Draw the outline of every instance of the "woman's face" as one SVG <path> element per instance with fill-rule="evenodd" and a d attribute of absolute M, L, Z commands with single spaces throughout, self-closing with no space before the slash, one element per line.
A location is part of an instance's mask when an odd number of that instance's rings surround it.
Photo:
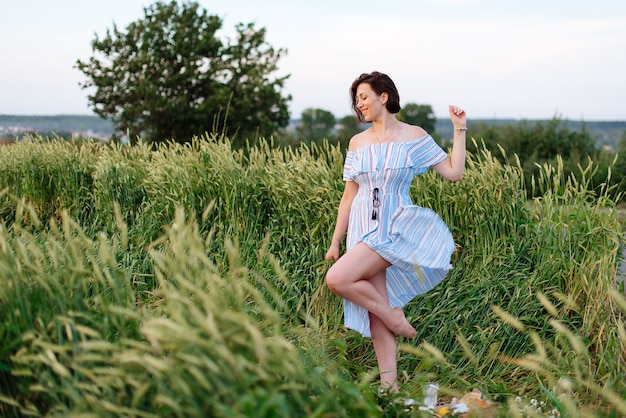
<path fill-rule="evenodd" d="M 371 122 L 376 119 L 381 115 L 381 112 L 385 110 L 385 105 L 387 94 L 383 92 L 380 96 L 374 91 L 368 83 L 362 83 L 357 87 L 356 98 L 356 108 L 362 113 L 363 117 L 366 122 Z"/>

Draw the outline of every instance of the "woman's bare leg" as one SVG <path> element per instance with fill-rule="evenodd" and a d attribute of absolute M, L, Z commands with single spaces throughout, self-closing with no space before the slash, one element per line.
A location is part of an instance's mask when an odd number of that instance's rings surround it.
<path fill-rule="evenodd" d="M 370 327 L 380 375 L 381 387 L 396 392 L 398 391 L 397 372 L 397 344 L 396 335 L 386 326 L 384 322 L 374 314 L 370 313 Z M 384 271 L 371 278 L 370 281 L 380 294 L 388 301 L 388 297 L 386 287 L 386 279 Z"/>
<path fill-rule="evenodd" d="M 362 307 L 379 318 L 394 334 L 401 335 L 408 338 L 413 338 L 416 334 L 415 330 L 406 319 L 401 308 L 391 308 L 388 301 L 374 286 L 369 280 L 380 273 L 384 274 L 385 269 L 391 264 L 363 243 L 358 243 L 341 257 L 337 261 L 329 270 L 326 277 L 326 283 L 332 292 Z"/>

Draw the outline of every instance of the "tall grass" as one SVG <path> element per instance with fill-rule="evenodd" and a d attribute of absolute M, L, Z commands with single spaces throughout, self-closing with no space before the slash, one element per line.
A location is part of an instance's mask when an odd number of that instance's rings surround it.
<path fill-rule="evenodd" d="M 41 218 L 46 220 L 60 215 L 59 208 L 65 208 L 72 217 L 81 222 L 89 222 L 94 208 L 93 196 L 91 192 L 93 185 L 93 178 L 90 166 L 93 162 L 97 148 L 69 144 L 63 141 L 51 141 L 42 146 L 40 138 L 25 139 L 19 146 L 10 146 L 2 148 L 2 164 L 0 168 L 0 191 L 8 187 L 15 197 L 23 198 L 32 205 Z M 3 219 L 10 218 L 15 215 L 14 206 L 5 194 L 0 215 Z"/>
<path fill-rule="evenodd" d="M 275 148 L 268 141 L 242 151 L 233 151 L 227 138 L 207 136 L 187 145 L 170 144 L 150 147 L 30 141 L 6 148 L 0 156 L 0 270 L 0 415 L 101 416 L 387 416 L 419 414 L 377 394 L 375 360 L 370 341 L 342 328 L 341 301 L 327 291 L 323 278 L 328 265 L 323 260 L 342 190 L 343 152 L 327 143 L 292 149 Z M 582 182 L 563 176 L 561 167 L 543 166 L 534 182 L 543 196 L 529 204 L 520 167 L 501 163 L 485 150 L 470 156 L 463 182 L 450 183 L 430 172 L 416 180 L 412 192 L 415 203 L 435 209 L 452 229 L 457 245 L 452 271 L 440 286 L 411 302 L 405 311 L 419 332 L 415 341 L 403 341 L 399 352 L 402 396 L 419 398 L 423 381 L 439 381 L 443 400 L 477 387 L 489 398 L 501 403 L 504 416 L 539 414 L 524 401 L 539 398 L 565 416 L 625 415 L 626 303 L 614 286 L 621 245 L 620 227 L 609 190 L 592 191 L 585 179 L 593 176 L 593 163 L 581 169 Z"/>
<path fill-rule="evenodd" d="M 229 268 L 222 275 L 206 255 L 206 246 L 211 237 L 201 237 L 196 224 L 188 224 L 181 209 L 162 238 L 154 242 L 148 252 L 153 260 L 157 284 L 153 299 L 142 305 L 131 287 L 127 272 L 118 266 L 118 261 L 127 244 L 125 237 L 110 239 L 102 235 L 96 242 L 85 236 L 71 219 L 64 214 L 59 228 L 52 226 L 49 235 L 36 237 L 15 225 L 13 234 L 1 229 L 3 249 L 15 248 L 17 252 L 3 251 L 4 278 L 8 278 L 2 294 L 3 314 L 3 362 L 9 359 L 10 374 L 5 374 L 1 400 L 6 413 L 60 416 L 75 414 L 106 416 L 291 416 L 331 413 L 335 415 L 370 414 L 375 410 L 357 390 L 347 391 L 340 397 L 334 396 L 332 386 L 351 386 L 335 379 L 306 360 L 307 353 L 292 342 L 304 332 L 284 325 L 281 315 L 284 305 L 268 283 L 257 278 L 242 265 L 233 247 L 227 245 Z M 271 293 L 276 299 L 264 298 Z"/>

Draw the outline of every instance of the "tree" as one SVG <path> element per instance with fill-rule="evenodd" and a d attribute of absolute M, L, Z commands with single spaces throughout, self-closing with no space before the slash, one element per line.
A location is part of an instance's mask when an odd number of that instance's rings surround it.
<path fill-rule="evenodd" d="M 429 105 L 419 105 L 415 103 L 409 103 L 404 105 L 398 115 L 398 119 L 407 123 L 420 126 L 427 131 L 431 133 L 435 130 L 436 119 L 432 107 Z"/>
<path fill-rule="evenodd" d="M 358 118 L 354 115 L 346 115 L 340 120 L 339 125 L 339 129 L 337 135 L 337 141 L 341 146 L 342 148 L 347 149 L 349 144 L 350 139 L 356 134 L 364 130 Z"/>
<path fill-rule="evenodd" d="M 303 111 L 301 117 L 302 124 L 299 129 L 299 135 L 301 142 L 309 143 L 318 141 L 331 136 L 336 121 L 334 115 L 330 112 L 322 109 L 308 108 Z"/>
<path fill-rule="evenodd" d="M 92 42 L 93 57 L 85 62 L 78 60 L 76 67 L 90 79 L 80 86 L 84 88 L 96 87 L 95 93 L 89 96 L 89 101 L 96 114 L 112 120 L 118 130 L 129 133 L 132 142 L 139 134 L 145 136 L 147 140 L 157 142 L 172 139 L 179 142 L 186 142 L 206 132 L 222 132 L 236 137 L 240 144 L 260 136 L 269 136 L 275 129 L 288 125 L 289 117 L 287 103 L 292 97 L 282 95 L 281 91 L 288 76 L 269 78 L 277 69 L 277 62 L 285 50 L 275 50 L 265 42 L 265 28 L 256 30 L 252 24 L 237 24 L 235 42 L 228 38 L 225 43 L 215 35 L 222 25 L 222 20 L 217 16 L 210 15 L 195 2 L 186 2 L 179 6 L 175 0 L 169 3 L 157 2 L 144 9 L 144 18 L 131 23 L 123 33 L 114 25 L 101 40 L 98 36 Z"/>

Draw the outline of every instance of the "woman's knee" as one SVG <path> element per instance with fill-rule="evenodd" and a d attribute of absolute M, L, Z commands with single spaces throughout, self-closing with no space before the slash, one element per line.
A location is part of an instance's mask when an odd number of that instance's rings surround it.
<path fill-rule="evenodd" d="M 336 268 L 336 265 L 333 265 L 328 271 L 326 275 L 326 284 L 329 289 L 332 292 L 338 295 L 342 294 L 343 284 L 343 280 L 344 278 L 340 271 L 340 269 Z"/>

